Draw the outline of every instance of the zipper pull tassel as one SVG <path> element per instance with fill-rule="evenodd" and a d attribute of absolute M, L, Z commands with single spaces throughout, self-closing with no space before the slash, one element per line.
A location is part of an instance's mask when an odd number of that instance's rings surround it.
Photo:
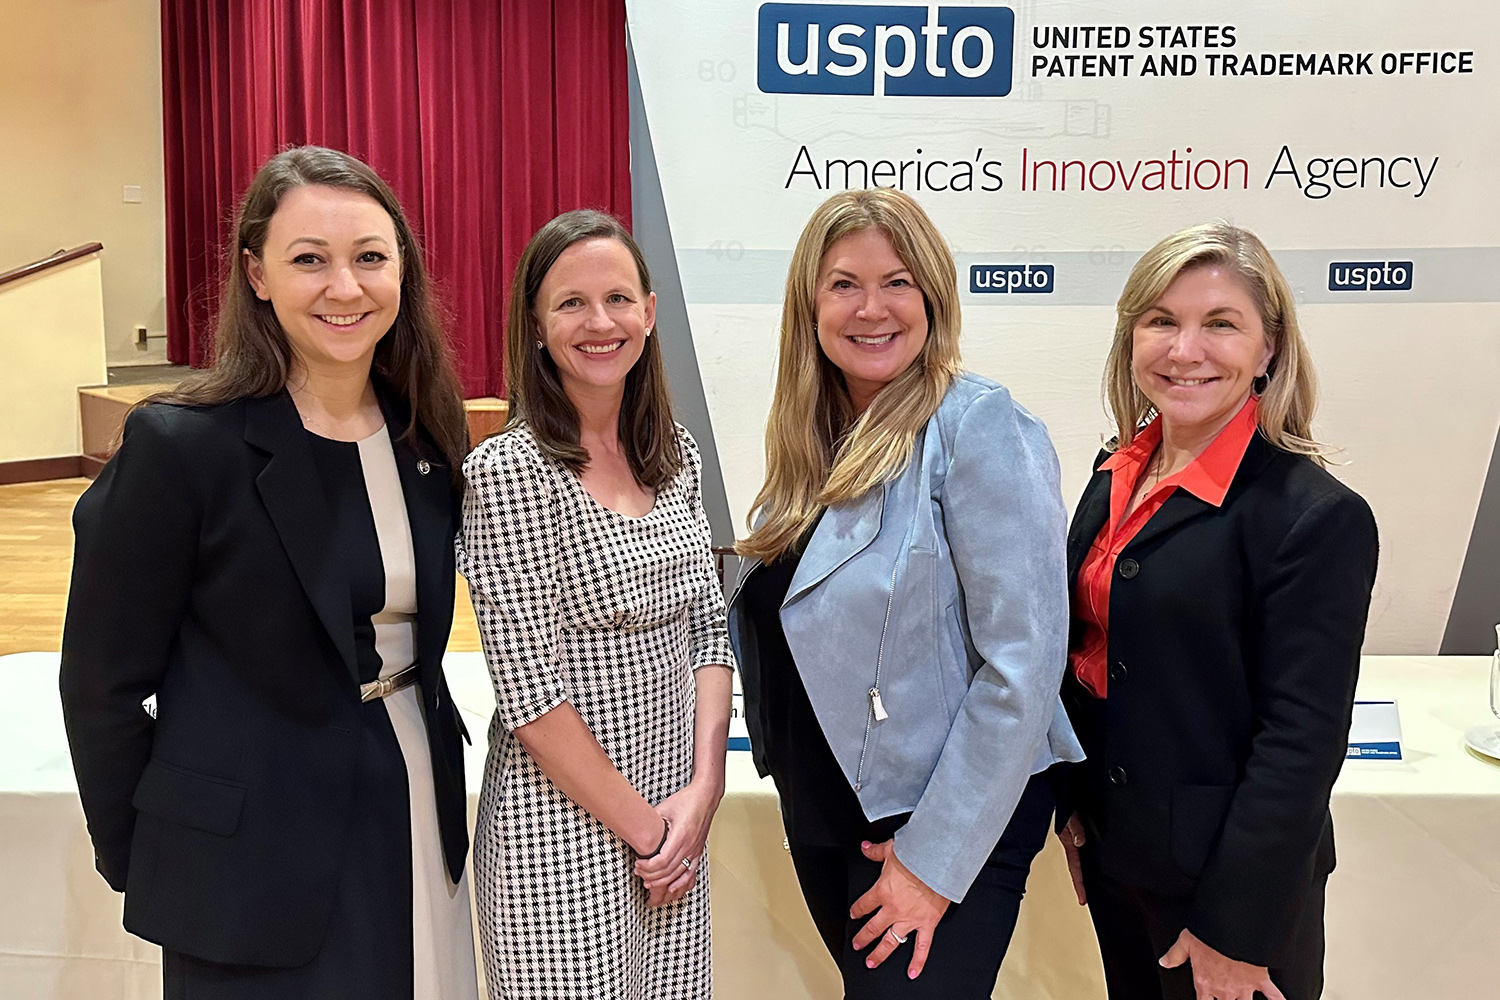
<path fill-rule="evenodd" d="M 869 691 L 874 718 L 877 722 L 884 721 L 890 717 L 886 710 L 878 687 L 871 687 Z"/>

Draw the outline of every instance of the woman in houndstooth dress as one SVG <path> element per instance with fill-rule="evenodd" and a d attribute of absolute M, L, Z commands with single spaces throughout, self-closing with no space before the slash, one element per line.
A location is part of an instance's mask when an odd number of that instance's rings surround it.
<path fill-rule="evenodd" d="M 701 459 L 689 433 L 671 422 L 664 391 L 656 392 L 656 414 L 619 412 L 626 397 L 650 407 L 654 380 L 663 380 L 659 351 L 649 333 L 655 308 L 644 267 L 620 224 L 597 212 L 560 216 L 535 236 L 517 268 L 506 370 L 517 417 L 506 431 L 478 446 L 464 465 L 469 486 L 457 559 L 471 592 L 497 699 L 475 839 L 475 879 L 485 967 L 491 998 L 703 998 L 711 994 L 710 929 L 705 841 L 722 788 L 731 655 L 699 487 Z M 572 405 L 583 463 L 556 428 L 562 397 Z M 608 477 L 611 443 L 622 475 Z M 648 444 L 661 440 L 654 466 Z M 622 275 L 638 278 L 622 293 Z"/>

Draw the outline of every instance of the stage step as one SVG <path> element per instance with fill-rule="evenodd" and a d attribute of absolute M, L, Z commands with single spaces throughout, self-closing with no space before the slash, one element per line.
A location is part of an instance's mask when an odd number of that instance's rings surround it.
<path fill-rule="evenodd" d="M 172 388 L 175 383 L 147 384 L 86 387 L 78 389 L 83 458 L 81 471 L 90 479 L 95 478 L 118 446 L 125 417 L 132 406 L 153 393 Z"/>
<path fill-rule="evenodd" d="M 481 441 L 503 429 L 508 417 L 508 401 L 495 397 L 481 397 L 464 401 L 471 445 L 476 445 Z"/>

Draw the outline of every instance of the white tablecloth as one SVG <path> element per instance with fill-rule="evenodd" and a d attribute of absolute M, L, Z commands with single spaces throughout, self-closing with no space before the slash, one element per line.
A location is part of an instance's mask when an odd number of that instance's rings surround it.
<path fill-rule="evenodd" d="M 1400 703 L 1406 761 L 1350 763 L 1334 791 L 1339 867 L 1329 884 L 1327 1000 L 1494 997 L 1500 984 L 1500 768 L 1471 756 L 1462 746 L 1462 732 L 1489 719 L 1486 703 L 1487 658 L 1367 657 L 1360 686 L 1361 698 L 1394 698 Z M 160 996 L 159 951 L 120 929 L 121 901 L 95 873 L 62 732 L 56 685 L 57 653 L 0 656 L 0 996 L 9 1000 L 154 1000 Z M 731 753 L 727 791 L 711 840 L 716 994 L 720 1000 L 838 998 L 838 977 L 803 907 L 783 840 L 773 789 L 755 776 L 746 753 Z M 1035 865 L 1022 919 L 995 994 L 1016 1000 L 1083 1000 L 1103 996 L 1101 972 L 1086 913 L 1072 901 L 1055 838 Z M 470 729 L 481 743 L 492 699 L 478 654 L 450 654 L 450 681 Z M 482 772 L 482 746 L 468 756 L 472 792 Z"/>

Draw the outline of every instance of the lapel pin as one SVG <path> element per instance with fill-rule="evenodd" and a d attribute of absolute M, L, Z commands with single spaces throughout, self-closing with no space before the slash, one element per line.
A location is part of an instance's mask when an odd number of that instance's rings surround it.
<path fill-rule="evenodd" d="M 423 459 L 418 461 L 417 468 L 419 474 L 426 475 L 430 473 L 431 469 L 430 463 L 427 460 Z"/>

